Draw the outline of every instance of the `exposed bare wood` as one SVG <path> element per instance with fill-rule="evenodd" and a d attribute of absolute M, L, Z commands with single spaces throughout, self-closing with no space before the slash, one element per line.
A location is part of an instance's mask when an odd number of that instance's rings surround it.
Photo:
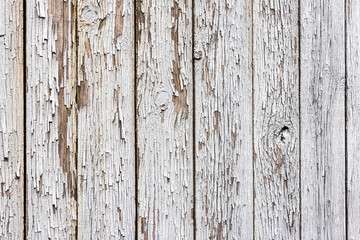
<path fill-rule="evenodd" d="M 310 239 L 360 239 L 360 80 L 360 2 L 356 0 L 335 1 L 303 0 L 299 1 L 273 0 L 196 0 L 113 0 L 0 0 L 0 239 Z"/>
<path fill-rule="evenodd" d="M 9 0 L 7 1 L 0 1 L 0 99 L 0 239 L 22 239 L 24 231 L 23 217 L 24 215 L 23 209 L 24 199 L 23 189 L 24 185 L 23 163 L 24 157 L 24 123 L 23 119 L 24 103 L 24 93 L 23 78 L 24 74 L 23 67 L 24 62 L 23 55 L 23 1 L 19 0 Z"/>
<path fill-rule="evenodd" d="M 168 1 L 164 0 L 145 0 L 137 2 L 137 96 L 138 156 L 138 213 L 138 233 L 139 239 L 193 239 L 193 176 L 192 137 L 193 101 L 192 94 L 193 90 L 192 77 L 192 24 L 191 0 Z"/>
<path fill-rule="evenodd" d="M 254 58 L 254 129 L 255 193 L 255 239 L 300 239 L 300 207 L 299 164 L 299 64 L 298 31 L 298 14 L 299 9 L 297 1 L 275 1 L 255 0 L 253 9 L 254 46 L 253 50 Z"/>
<path fill-rule="evenodd" d="M 345 239 L 345 131 L 345 94 L 344 90 L 345 68 L 345 62 L 344 1 L 328 0 L 330 1 L 304 0 L 301 4 L 301 38 L 300 42 L 301 48 L 301 170 L 302 222 L 302 239 Z"/>
<path fill-rule="evenodd" d="M 80 0 L 78 7 L 78 27 L 79 43 L 78 66 L 78 93 L 77 97 L 79 109 L 78 116 L 78 170 L 79 174 L 78 183 L 78 235 L 79 239 L 134 239 L 135 233 L 135 151 L 134 140 L 135 136 L 134 89 L 134 1 L 130 0 L 102 1 Z"/>
<path fill-rule="evenodd" d="M 195 1 L 195 52 L 195 56 L 196 110 L 195 114 L 196 120 L 196 139 L 195 143 L 196 153 L 196 234 L 197 239 L 251 239 L 253 235 L 253 199 L 252 108 L 251 33 L 251 2 L 233 0 L 225 2 L 212 0 L 208 1 Z"/>
<path fill-rule="evenodd" d="M 26 23 L 27 27 L 26 38 L 27 47 L 26 58 L 27 73 L 26 98 L 26 132 L 27 190 L 27 238 L 32 239 L 64 238 L 75 239 L 76 213 L 76 203 L 75 199 L 76 191 L 75 143 L 76 139 L 75 88 L 76 67 L 75 40 L 75 1 L 43 0 L 27 0 L 26 5 Z"/>

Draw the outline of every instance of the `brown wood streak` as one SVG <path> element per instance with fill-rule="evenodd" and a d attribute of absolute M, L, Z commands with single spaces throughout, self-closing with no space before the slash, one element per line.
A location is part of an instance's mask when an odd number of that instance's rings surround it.
<path fill-rule="evenodd" d="M 48 15 L 53 17 L 53 21 L 55 25 L 51 26 L 56 29 L 57 27 L 56 56 L 59 66 L 58 70 L 59 84 L 59 102 L 58 113 L 59 119 L 58 136 L 59 140 L 58 141 L 59 149 L 60 165 L 62 166 L 64 173 L 66 173 L 68 178 L 68 182 L 71 183 L 70 178 L 71 177 L 70 170 L 70 154 L 69 150 L 67 146 L 67 124 L 71 111 L 65 106 L 64 101 L 64 88 L 62 87 L 64 74 L 63 53 L 65 51 L 64 47 L 64 32 L 66 27 L 64 25 L 64 4 L 62 0 L 58 1 L 49 1 L 49 11 Z"/>
<path fill-rule="evenodd" d="M 139 201 L 138 210 L 138 235 L 139 239 L 166 238 L 192 238 L 193 230 L 193 221 L 191 217 L 193 186 L 192 168 L 188 167 L 192 165 L 192 99 L 191 28 L 191 3 L 183 0 L 167 2 L 166 0 L 145 0 L 137 3 L 137 32 L 136 36 L 137 46 L 137 104 L 137 125 L 139 129 L 137 133 L 138 145 L 138 197 Z"/>
<path fill-rule="evenodd" d="M 78 3 L 78 35 L 79 43 L 77 95 L 78 107 L 78 140 L 78 238 L 83 239 L 96 238 L 96 239 L 113 237 L 115 239 L 133 239 L 135 234 L 135 180 L 134 111 L 134 6 L 134 0 L 99 1 L 83 0 Z"/>
<path fill-rule="evenodd" d="M 171 10 L 171 14 L 174 20 L 174 23 L 171 29 L 171 37 L 174 43 L 174 59 L 172 62 L 173 67 L 172 69 L 173 77 L 173 81 L 175 89 L 175 93 L 172 96 L 175 108 L 175 110 L 178 114 L 180 109 L 185 109 L 186 116 L 187 115 L 189 108 L 189 107 L 187 103 L 187 88 L 181 83 L 180 76 L 180 55 L 178 45 L 179 44 L 178 40 L 179 36 L 178 31 L 178 20 L 180 13 L 181 15 L 181 10 L 177 2 L 174 2 L 174 5 Z"/>
<path fill-rule="evenodd" d="M 82 80 L 78 86 L 77 84 L 77 97 L 76 95 L 77 101 L 77 105 L 79 109 L 81 109 L 89 105 L 90 91 L 90 89 L 88 85 L 88 81 L 87 81 L 85 72 L 84 57 L 86 56 L 83 56 L 83 63 L 80 67 L 82 76 L 83 78 L 83 82 Z"/>
<path fill-rule="evenodd" d="M 75 81 L 70 77 L 72 77 L 66 69 L 64 61 L 64 52 L 68 51 L 69 48 L 68 43 L 68 35 L 67 37 L 68 30 L 68 26 L 65 22 L 65 19 L 68 19 L 68 5 L 61 0 L 55 0 L 49 2 L 49 16 L 53 16 L 54 28 L 57 28 L 56 54 L 56 58 L 58 62 L 59 67 L 58 68 L 59 88 L 58 99 L 59 103 L 58 110 L 58 139 L 59 155 L 60 165 L 67 177 L 68 189 L 64 189 L 64 191 L 68 191 L 74 195 L 75 190 L 74 179 L 73 180 L 75 169 L 71 169 L 71 162 L 70 157 L 71 151 L 69 145 L 75 143 L 68 143 L 68 136 L 67 138 L 69 118 L 72 111 L 73 105 L 67 107 L 65 103 L 64 88 L 64 79 L 67 79 L 69 81 Z M 70 17 L 75 18 L 75 15 Z"/>
<path fill-rule="evenodd" d="M 36 1 L 29 0 L 27 4 L 27 40 L 28 44 L 27 53 L 27 67 L 28 71 L 27 88 L 27 107 L 28 117 L 26 125 L 28 150 L 27 155 L 27 178 L 29 183 L 27 187 L 27 228 L 27 238 L 47 238 L 62 237 L 75 239 L 76 209 L 76 194 L 75 141 L 76 137 L 75 108 L 75 100 L 76 48 L 74 32 L 76 28 L 75 3 L 71 1 Z M 47 215 L 42 214 L 47 211 Z"/>
<path fill-rule="evenodd" d="M 115 27 L 114 32 L 115 36 L 114 39 L 115 43 L 119 36 L 121 36 L 123 32 L 123 14 L 122 16 L 123 8 L 123 0 L 116 0 L 116 10 L 115 23 Z"/>

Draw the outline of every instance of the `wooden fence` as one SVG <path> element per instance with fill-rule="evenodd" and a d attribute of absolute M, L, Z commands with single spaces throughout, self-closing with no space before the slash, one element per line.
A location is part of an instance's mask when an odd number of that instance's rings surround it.
<path fill-rule="evenodd" d="M 360 239 L 360 0 L 301 0 L 295 1 L 275 0 L 78 0 L 0 0 L 0 239 L 293 239 Z"/>

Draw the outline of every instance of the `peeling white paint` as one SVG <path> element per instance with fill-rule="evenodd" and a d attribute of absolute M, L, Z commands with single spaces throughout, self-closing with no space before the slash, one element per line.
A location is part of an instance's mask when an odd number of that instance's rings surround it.
<path fill-rule="evenodd" d="M 195 1 L 195 79 L 196 93 L 195 97 L 196 137 L 195 145 L 196 155 L 196 239 L 251 239 L 253 235 L 253 194 L 252 125 L 252 92 L 251 57 L 251 2 L 233 0 L 225 2 L 211 0 L 211 1 Z"/>
<path fill-rule="evenodd" d="M 78 209 L 79 213 L 78 226 L 78 239 L 135 239 L 135 146 L 134 77 L 134 1 L 128 0 L 104 1 L 80 0 L 78 7 L 79 24 L 78 28 L 79 42 L 78 67 L 78 138 Z"/>
<path fill-rule="evenodd" d="M 242 1 L 190 0 L 136 0 L 136 19 L 134 0 L 26 0 L 26 40 L 23 35 L 23 0 L 0 0 L 0 239 L 22 239 L 25 232 L 27 239 L 135 239 L 136 234 L 141 239 L 343 239 L 360 239 L 360 166 L 359 162 L 360 102 L 360 3 L 356 0 L 336 1 L 305 0 L 301 1 L 269 0 Z M 24 176 L 24 108 L 26 108 L 26 172 Z M 26 43 L 26 86 L 23 86 L 24 68 L 23 50 Z M 24 204 L 26 204 L 26 228 L 24 232 Z M 24 195 L 24 177 L 26 182 L 26 199 Z"/>
<path fill-rule="evenodd" d="M 192 74 L 192 16 L 190 0 L 169 1 L 161 0 L 146 0 L 138 2 L 137 17 L 137 43 L 138 47 L 137 76 L 137 97 L 138 155 L 138 233 L 139 239 L 193 239 L 193 178 L 192 125 L 193 121 Z"/>
<path fill-rule="evenodd" d="M 23 21 L 22 17 L 23 5 L 22 1 L 16 0 L 9 0 L 5 1 L 0 1 L 0 239 L 22 239 L 24 227 L 23 222 L 24 197 L 23 193 L 24 181 L 23 167 L 24 153 L 24 126 L 23 115 L 24 104 L 23 67 Z"/>
<path fill-rule="evenodd" d="M 299 60 L 298 20 L 299 8 L 297 1 L 273 1 L 255 0 L 253 7 L 253 22 L 254 96 L 254 166 L 255 206 L 254 210 L 255 226 L 255 239 L 300 239 L 300 175 L 299 152 Z"/>
<path fill-rule="evenodd" d="M 345 1 L 328 0 L 330 1 L 304 0 L 301 4 L 301 53 L 300 57 L 301 61 L 301 184 L 302 236 L 303 240 L 312 239 L 346 239 L 345 192 L 345 30 L 344 26 L 345 20 Z"/>
<path fill-rule="evenodd" d="M 27 28 L 26 36 L 27 48 L 26 56 L 27 60 L 26 123 L 26 129 L 27 193 L 27 220 L 27 238 L 32 239 L 64 238 L 75 239 L 76 213 L 76 173 L 75 158 L 76 144 L 75 93 L 76 65 L 75 18 L 74 11 L 76 7 L 72 1 L 59 1 L 27 0 L 26 22 Z"/>

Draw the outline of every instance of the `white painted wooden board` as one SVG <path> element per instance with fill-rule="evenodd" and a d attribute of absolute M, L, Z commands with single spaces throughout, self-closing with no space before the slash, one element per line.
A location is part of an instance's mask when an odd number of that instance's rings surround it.
<path fill-rule="evenodd" d="M 78 36 L 79 40 L 77 97 L 78 111 L 78 147 L 77 151 L 78 161 L 78 239 L 135 239 L 135 145 L 134 69 L 134 1 L 128 0 L 105 1 L 81 0 L 78 4 Z"/>
<path fill-rule="evenodd" d="M 193 0 L 110 0 L 0 0 L 0 239 L 189 239 L 360 239 L 360 137 L 360 3 L 356 0 L 301 1 L 269 0 L 239 1 Z M 23 20 L 23 7 L 26 7 L 26 19 Z M 24 149 L 24 128 L 26 133 L 26 144 Z"/>
<path fill-rule="evenodd" d="M 346 5 L 347 22 L 346 37 L 346 48 L 347 92 L 347 194 L 347 225 L 347 238 L 353 240 L 360 239 L 360 1 L 354 0 L 347 0 Z"/>
<path fill-rule="evenodd" d="M 27 183 L 26 196 L 27 218 L 27 238 L 32 239 L 64 238 L 75 239 L 76 213 L 76 175 L 75 156 L 76 146 L 75 81 L 76 77 L 75 26 L 75 2 L 58 0 L 44 1 L 27 0 L 26 5 L 26 66 L 27 70 L 26 95 L 26 162 L 27 168 L 26 175 Z"/>
<path fill-rule="evenodd" d="M 24 102 L 24 92 L 23 79 L 24 75 L 23 66 L 24 62 L 23 55 L 23 2 L 20 0 L 0 1 L 0 239 L 22 239 L 24 232 L 23 215 L 24 205 L 24 167 L 24 124 L 23 118 Z"/>
<path fill-rule="evenodd" d="M 330 0 L 326 1 L 310 0 L 302 0 L 301 5 L 301 12 L 300 16 L 301 26 L 301 38 L 300 42 L 301 48 L 301 142 L 301 181 L 302 239 L 345 239 L 346 232 L 345 225 L 345 115 L 345 15 L 344 1 Z"/>
<path fill-rule="evenodd" d="M 255 225 L 255 239 L 300 239 L 300 227 L 299 142 L 299 75 L 298 20 L 299 9 L 297 1 L 273 1 L 255 0 L 253 7 L 253 26 L 254 102 L 254 160 L 255 164 L 254 171 L 255 201 L 254 211 Z"/>
<path fill-rule="evenodd" d="M 233 0 L 225 2 L 213 0 L 209 1 L 201 0 L 195 2 L 194 17 L 195 25 L 194 29 L 195 43 L 195 109 L 196 189 L 196 239 L 251 239 L 253 235 L 253 167 L 252 140 L 252 83 L 251 60 L 251 2 Z"/>
<path fill-rule="evenodd" d="M 137 22 L 137 104 L 138 182 L 138 239 L 193 239 L 193 193 L 193 97 L 192 68 L 192 0 L 169 1 L 165 0 L 144 0 L 137 2 L 136 18 Z"/>

